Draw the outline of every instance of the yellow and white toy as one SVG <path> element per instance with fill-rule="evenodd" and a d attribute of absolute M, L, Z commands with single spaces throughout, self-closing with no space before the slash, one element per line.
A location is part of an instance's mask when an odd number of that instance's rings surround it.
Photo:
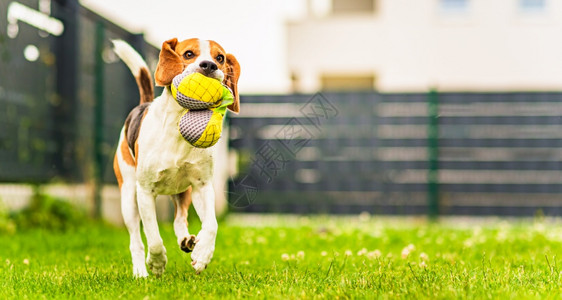
<path fill-rule="evenodd" d="M 192 145 L 199 148 L 207 148 L 212 146 L 221 138 L 223 118 L 226 112 L 227 106 L 233 103 L 234 99 L 232 93 L 229 88 L 222 84 L 219 80 L 205 76 L 199 73 L 186 74 L 182 73 L 173 78 L 171 89 L 172 95 L 179 105 L 186 109 L 178 124 L 179 130 L 182 136 Z"/>

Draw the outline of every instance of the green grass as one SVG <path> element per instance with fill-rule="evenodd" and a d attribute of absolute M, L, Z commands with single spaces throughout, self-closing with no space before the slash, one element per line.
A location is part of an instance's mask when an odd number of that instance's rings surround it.
<path fill-rule="evenodd" d="M 94 225 L 64 233 L 56 233 L 39 230 L 23 231 L 13 235 L 0 235 L 0 298 L 89 298 L 105 299 L 124 298 L 140 299 L 213 298 L 415 298 L 559 298 L 562 293 L 558 255 L 562 249 L 562 225 L 555 222 L 533 222 L 521 223 L 493 222 L 470 224 L 451 221 L 433 224 L 413 219 L 373 218 L 364 222 L 354 218 L 298 218 L 281 216 L 267 225 L 253 226 L 259 222 L 231 218 L 220 225 L 215 256 L 209 268 L 199 276 L 191 269 L 189 256 L 176 246 L 172 228 L 169 224 L 161 225 L 161 231 L 168 253 L 168 268 L 162 278 L 133 279 L 128 248 L 128 235 L 125 229 Z M 402 257 L 403 249 L 411 244 L 415 247 L 406 258 Z M 368 249 L 366 254 L 358 255 L 362 248 Z M 374 258 L 376 248 L 382 254 Z M 283 260 L 283 254 L 287 254 L 288 260 Z"/>

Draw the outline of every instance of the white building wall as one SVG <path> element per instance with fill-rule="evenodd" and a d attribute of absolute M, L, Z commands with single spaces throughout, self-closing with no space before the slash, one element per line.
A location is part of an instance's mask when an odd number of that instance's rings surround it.
<path fill-rule="evenodd" d="M 299 91 L 312 92 L 320 89 L 320 78 L 322 74 L 337 74 L 374 73 L 376 77 L 376 89 L 383 91 L 417 91 L 435 87 L 441 90 L 562 90 L 562 1 L 546 0 L 546 10 L 542 13 L 526 13 L 521 11 L 518 0 L 470 0 L 467 13 L 448 13 L 441 10 L 438 0 L 379 0 L 376 13 L 340 16 L 312 17 L 288 23 L 288 57 L 289 69 L 297 76 Z"/>

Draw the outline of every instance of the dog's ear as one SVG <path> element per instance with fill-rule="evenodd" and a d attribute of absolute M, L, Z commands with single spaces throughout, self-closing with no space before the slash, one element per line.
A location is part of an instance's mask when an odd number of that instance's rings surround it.
<path fill-rule="evenodd" d="M 235 113 L 239 113 L 240 109 L 240 103 L 237 85 L 240 74 L 240 66 L 237 60 L 234 55 L 230 54 L 226 54 L 226 65 L 225 84 L 232 90 L 234 98 L 234 102 L 228 106 L 228 109 Z"/>
<path fill-rule="evenodd" d="M 181 57 L 174 51 L 178 43 L 177 38 L 173 38 L 164 42 L 161 50 L 159 56 L 159 61 L 155 73 L 155 79 L 156 85 L 161 86 L 167 86 L 171 84 L 174 77 L 179 74 L 184 70 L 183 65 Z"/>

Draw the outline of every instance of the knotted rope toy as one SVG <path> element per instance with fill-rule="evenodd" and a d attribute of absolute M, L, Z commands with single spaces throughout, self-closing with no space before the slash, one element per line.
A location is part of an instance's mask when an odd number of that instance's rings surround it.
<path fill-rule="evenodd" d="M 173 78 L 171 89 L 172 95 L 179 105 L 186 109 L 181 118 L 178 124 L 179 130 L 184 139 L 194 147 L 203 148 L 214 146 L 221 136 L 223 119 L 226 112 L 227 106 L 234 102 L 234 98 L 230 89 L 218 80 L 203 75 L 199 73 L 192 73 L 190 74 L 182 73 Z"/>

